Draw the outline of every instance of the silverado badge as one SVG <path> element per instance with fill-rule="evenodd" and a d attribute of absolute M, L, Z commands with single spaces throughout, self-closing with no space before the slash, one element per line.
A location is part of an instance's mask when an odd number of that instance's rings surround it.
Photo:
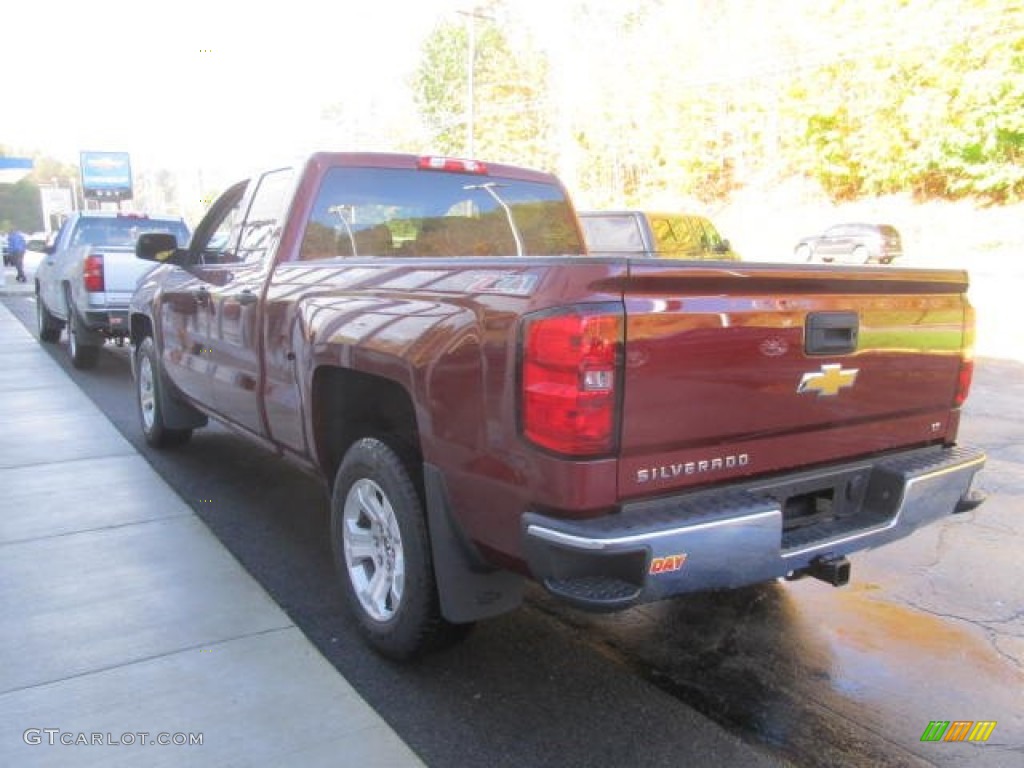
<path fill-rule="evenodd" d="M 854 386 L 859 369 L 843 369 L 840 364 L 823 364 L 820 372 L 804 373 L 797 389 L 797 393 L 815 392 L 820 396 L 837 396 L 841 388 Z"/>

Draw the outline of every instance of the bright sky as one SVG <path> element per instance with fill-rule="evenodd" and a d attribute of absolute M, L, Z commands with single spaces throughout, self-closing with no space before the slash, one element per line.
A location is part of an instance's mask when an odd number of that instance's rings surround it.
<path fill-rule="evenodd" d="M 4 9 L 0 62 L 3 84 L 0 102 L 0 143 L 17 152 L 41 152 L 75 164 L 82 150 L 130 152 L 133 170 L 164 168 L 186 173 L 197 167 L 212 176 L 230 176 L 316 148 L 351 148 L 359 117 L 370 109 L 399 121 L 412 107 L 402 81 L 415 69 L 422 40 L 440 21 L 457 17 L 458 0 L 327 2 L 320 0 L 286 0 L 266 5 L 187 0 L 157 5 L 146 0 L 106 0 L 100 4 L 66 0 L 9 0 Z M 323 119 L 324 108 L 338 103 L 350 122 Z M 375 136 L 375 148 L 388 149 L 388 136 Z"/>

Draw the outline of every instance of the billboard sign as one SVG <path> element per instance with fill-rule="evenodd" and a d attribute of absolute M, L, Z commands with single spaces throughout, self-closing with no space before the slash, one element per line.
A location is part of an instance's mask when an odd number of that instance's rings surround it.
<path fill-rule="evenodd" d="M 28 158 L 6 157 L 0 157 L 0 183 L 5 183 L 14 184 L 18 182 L 30 173 L 33 169 L 33 161 Z"/>
<path fill-rule="evenodd" d="M 107 201 L 118 201 L 132 198 L 132 176 L 128 152 L 88 152 L 82 151 L 80 155 L 83 192 L 85 198 Z"/>

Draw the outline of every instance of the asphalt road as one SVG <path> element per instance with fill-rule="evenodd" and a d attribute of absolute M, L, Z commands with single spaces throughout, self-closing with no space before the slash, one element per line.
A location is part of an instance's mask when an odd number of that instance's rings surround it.
<path fill-rule="evenodd" d="M 693 597 L 638 608 L 608 617 L 573 612 L 533 588 L 520 611 L 480 624 L 461 646 L 408 666 L 387 663 L 365 648 L 346 617 L 327 544 L 327 500 L 320 483 L 218 426 L 199 431 L 187 448 L 161 453 L 144 446 L 138 429 L 126 349 L 105 348 L 97 369 L 83 374 L 69 367 L 64 342 L 51 350 L 70 375 L 279 603 L 325 655 L 430 766 L 628 766 L 731 765 L 1012 766 L 1024 765 L 1024 560 L 1024 363 L 981 358 L 961 430 L 964 441 L 986 447 L 991 457 L 980 486 L 992 496 L 979 510 L 950 520 L 883 549 L 853 556 L 852 585 L 838 590 L 812 580 Z M 922 743 L 921 735 L 932 720 L 991 720 L 998 724 L 985 744 Z M 29 297 L 10 297 L 5 303 L 34 332 L 34 305 Z"/>

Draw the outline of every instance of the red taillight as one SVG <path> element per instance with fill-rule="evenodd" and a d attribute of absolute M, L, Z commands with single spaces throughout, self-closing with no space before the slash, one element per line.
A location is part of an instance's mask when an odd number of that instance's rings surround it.
<path fill-rule="evenodd" d="M 103 260 L 102 255 L 94 255 L 85 256 L 83 266 L 83 277 L 85 290 L 88 292 L 102 292 L 105 290 L 104 283 Z"/>
<path fill-rule="evenodd" d="M 976 314 L 974 309 L 965 299 L 963 326 L 964 324 L 964 334 L 962 354 L 956 390 L 954 398 L 954 407 L 961 407 L 967 399 L 972 382 L 974 365 L 973 359 L 976 328 Z"/>
<path fill-rule="evenodd" d="M 620 374 L 619 363 L 623 334 L 622 314 L 584 314 L 578 309 L 565 314 L 545 315 L 526 321 L 522 338 L 522 428 L 527 439 L 539 446 L 558 453 L 575 456 L 594 456 L 611 453 L 615 447 L 617 399 Z"/>
<path fill-rule="evenodd" d="M 486 175 L 488 172 L 485 164 L 477 161 L 465 159 L 434 156 L 423 156 L 418 159 L 417 167 L 421 170 L 432 170 Z"/>
<path fill-rule="evenodd" d="M 973 375 L 974 363 L 972 359 L 963 359 L 960 366 L 957 387 L 954 402 L 954 407 L 959 407 L 963 405 L 968 396 L 972 381 Z"/>

